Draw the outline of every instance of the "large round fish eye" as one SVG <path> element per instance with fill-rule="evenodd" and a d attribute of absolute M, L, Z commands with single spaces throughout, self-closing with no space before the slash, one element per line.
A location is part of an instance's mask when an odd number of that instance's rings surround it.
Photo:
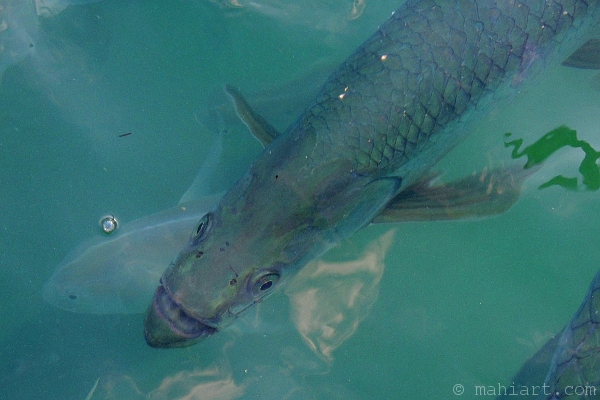
<path fill-rule="evenodd" d="M 271 292 L 274 288 L 280 277 L 279 273 L 269 272 L 258 277 L 254 282 L 252 287 L 252 291 L 254 296 L 263 296 L 266 294 Z"/>
<path fill-rule="evenodd" d="M 205 239 L 210 232 L 212 228 L 213 224 L 212 223 L 213 219 L 212 217 L 212 213 L 206 213 L 201 219 L 194 230 L 190 239 L 190 246 L 195 246 Z"/>

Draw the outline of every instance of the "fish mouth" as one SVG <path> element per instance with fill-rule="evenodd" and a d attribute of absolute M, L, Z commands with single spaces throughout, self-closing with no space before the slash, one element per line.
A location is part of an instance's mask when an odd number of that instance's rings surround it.
<path fill-rule="evenodd" d="M 149 346 L 157 348 L 168 348 L 185 347 L 190 346 L 215 333 L 217 329 L 207 325 L 192 317 L 180 306 L 172 300 L 162 285 L 156 289 L 152 303 L 148 309 L 146 315 L 144 322 L 144 336 L 146 341 Z"/>

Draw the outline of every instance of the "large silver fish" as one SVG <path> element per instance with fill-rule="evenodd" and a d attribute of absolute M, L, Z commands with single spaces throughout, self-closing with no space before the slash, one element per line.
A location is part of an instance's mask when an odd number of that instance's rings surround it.
<path fill-rule="evenodd" d="M 193 231 L 189 243 L 164 273 L 145 318 L 145 339 L 153 347 L 178 347 L 190 345 L 228 326 L 250 307 L 265 299 L 309 261 L 371 222 L 395 222 L 403 219 L 405 202 L 420 204 L 424 210 L 431 201 L 431 196 L 422 196 L 422 202 L 409 195 L 416 185 L 426 192 L 426 186 L 419 185 L 433 165 L 466 135 L 466 121 L 483 113 L 490 102 L 506 102 L 524 80 L 550 62 L 561 61 L 589 39 L 590 28 L 598 23 L 600 0 L 521 0 L 409 0 L 333 73 L 310 106 L 285 132 L 279 134 L 263 120 L 249 112 L 246 117 L 255 122 L 255 130 L 267 146 L 248 171 L 225 195 L 214 212 L 206 213 Z M 442 195 L 449 209 L 483 201 Z M 500 202 L 503 208 L 513 200 Z"/>

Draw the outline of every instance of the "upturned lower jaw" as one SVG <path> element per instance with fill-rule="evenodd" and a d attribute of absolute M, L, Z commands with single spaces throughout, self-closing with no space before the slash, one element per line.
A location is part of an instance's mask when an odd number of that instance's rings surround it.
<path fill-rule="evenodd" d="M 194 344 L 216 332 L 217 329 L 209 326 L 188 315 L 183 309 L 172 300 L 161 284 L 157 289 L 154 295 L 154 299 L 147 312 L 144 323 L 144 333 L 146 341 L 151 347 L 163 348 L 180 347 L 186 347 Z"/>

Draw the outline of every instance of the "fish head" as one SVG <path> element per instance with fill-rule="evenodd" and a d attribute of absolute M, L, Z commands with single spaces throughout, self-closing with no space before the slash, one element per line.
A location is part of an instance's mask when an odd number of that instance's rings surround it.
<path fill-rule="evenodd" d="M 336 158 L 329 162 L 310 163 L 315 141 L 311 135 L 304 135 L 302 139 L 273 142 L 253 164 L 249 171 L 224 196 L 215 210 L 204 215 L 193 230 L 188 243 L 165 271 L 146 315 L 144 330 L 147 343 L 153 347 L 183 347 L 191 345 L 229 326 L 253 306 L 261 302 L 280 288 L 306 264 L 321 255 L 335 243 L 368 223 L 386 196 L 370 196 L 364 185 L 367 179 L 355 174 L 348 160 Z M 375 200 L 364 204 L 364 198 Z"/>
<path fill-rule="evenodd" d="M 262 159 L 257 161 L 246 174 L 224 196 L 215 210 L 204 215 L 192 231 L 189 242 L 164 272 L 145 319 L 145 337 L 148 344 L 154 347 L 181 347 L 188 346 L 230 325 L 246 311 L 272 294 L 295 274 L 307 262 L 323 253 L 332 244 L 323 235 L 330 227 L 331 220 L 326 213 L 316 212 L 315 192 L 331 174 L 330 169 L 323 170 L 311 180 L 317 188 L 309 187 L 298 178 L 301 166 L 274 163 L 270 165 Z M 277 160 L 304 159 L 304 157 L 282 157 Z"/>
<path fill-rule="evenodd" d="M 237 196 L 228 194 L 214 212 L 210 212 L 203 216 L 192 232 L 188 244 L 173 261 L 161 278 L 161 285 L 157 288 L 145 320 L 145 339 L 152 347 L 182 347 L 191 345 L 208 336 L 227 327 L 254 305 L 264 300 L 295 273 L 318 236 L 311 215 L 291 212 L 291 204 L 271 199 L 270 203 L 267 194 L 243 195 Z"/>

